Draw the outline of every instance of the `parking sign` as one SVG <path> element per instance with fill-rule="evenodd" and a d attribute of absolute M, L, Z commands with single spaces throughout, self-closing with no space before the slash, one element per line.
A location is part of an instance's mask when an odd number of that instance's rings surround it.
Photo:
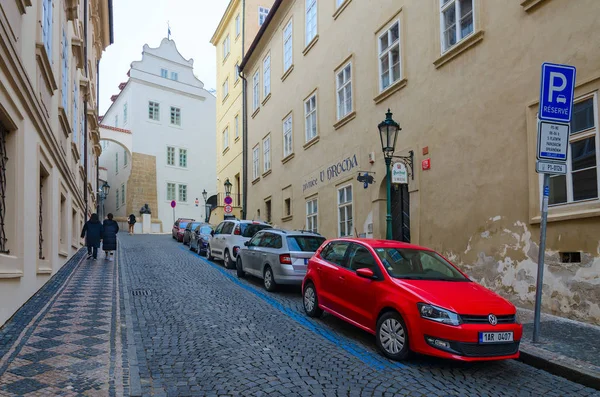
<path fill-rule="evenodd" d="M 541 120 L 554 121 L 556 122 L 569 123 L 571 120 L 574 95 L 574 89 L 576 74 L 576 70 L 573 66 L 548 63 L 542 63 L 540 102 L 538 118 Z"/>

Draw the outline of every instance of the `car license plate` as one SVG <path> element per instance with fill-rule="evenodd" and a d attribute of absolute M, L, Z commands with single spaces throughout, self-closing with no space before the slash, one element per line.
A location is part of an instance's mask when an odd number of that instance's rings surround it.
<path fill-rule="evenodd" d="M 308 258 L 304 258 L 304 264 L 307 265 L 309 260 Z"/>
<path fill-rule="evenodd" d="M 479 343 L 504 343 L 513 342 L 513 332 L 479 332 Z"/>

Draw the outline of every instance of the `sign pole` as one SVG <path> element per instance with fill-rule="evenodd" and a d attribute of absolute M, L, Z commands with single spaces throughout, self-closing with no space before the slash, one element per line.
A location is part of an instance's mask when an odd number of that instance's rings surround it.
<path fill-rule="evenodd" d="M 543 283 L 543 276 L 545 255 L 546 235 L 548 209 L 548 205 L 550 186 L 549 187 L 550 178 L 550 174 L 544 172 L 543 177 L 543 196 L 541 214 L 540 241 L 539 247 L 538 266 L 536 289 L 536 296 L 534 316 L 533 341 L 535 343 L 539 342 L 540 321 L 541 311 Z"/>

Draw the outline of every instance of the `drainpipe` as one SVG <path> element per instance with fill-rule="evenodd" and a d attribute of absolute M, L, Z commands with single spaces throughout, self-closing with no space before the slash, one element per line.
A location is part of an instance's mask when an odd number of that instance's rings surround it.
<path fill-rule="evenodd" d="M 97 213 L 100 214 L 100 202 L 99 191 L 100 187 L 99 178 L 99 158 L 97 159 L 96 170 L 96 185 L 97 205 Z M 96 108 L 99 109 L 99 97 L 100 99 L 99 92 L 99 65 L 100 61 L 98 60 L 97 59 L 96 66 L 96 85 L 97 93 L 96 104 Z"/>
<path fill-rule="evenodd" d="M 87 218 L 88 210 L 88 193 L 87 189 L 88 181 L 88 133 L 87 112 L 87 94 L 84 99 L 84 112 L 83 116 L 84 124 L 84 190 L 85 213 Z M 88 77 L 88 66 L 87 62 L 88 58 L 87 48 L 88 38 L 88 0 L 83 1 L 84 7 L 84 69 L 86 80 Z M 88 87 L 89 90 L 89 84 Z"/>
<path fill-rule="evenodd" d="M 242 175 L 243 190 L 242 207 L 242 219 L 246 219 L 247 215 L 247 201 L 248 181 L 247 158 L 248 151 L 247 142 L 247 81 L 242 72 L 238 71 L 239 75 L 242 80 L 242 94 L 243 98 L 242 115 L 243 113 L 242 122 L 242 144 L 243 148 L 242 157 L 243 164 Z M 242 0 L 242 59 L 244 59 L 245 53 L 245 34 L 246 6 L 246 1 Z"/>

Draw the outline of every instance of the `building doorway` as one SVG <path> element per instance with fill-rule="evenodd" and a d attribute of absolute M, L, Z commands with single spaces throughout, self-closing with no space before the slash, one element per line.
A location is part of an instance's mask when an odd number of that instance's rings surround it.
<path fill-rule="evenodd" d="M 408 191 L 408 184 L 392 185 L 391 197 L 392 217 L 392 236 L 393 240 L 410 243 L 410 195 Z"/>

